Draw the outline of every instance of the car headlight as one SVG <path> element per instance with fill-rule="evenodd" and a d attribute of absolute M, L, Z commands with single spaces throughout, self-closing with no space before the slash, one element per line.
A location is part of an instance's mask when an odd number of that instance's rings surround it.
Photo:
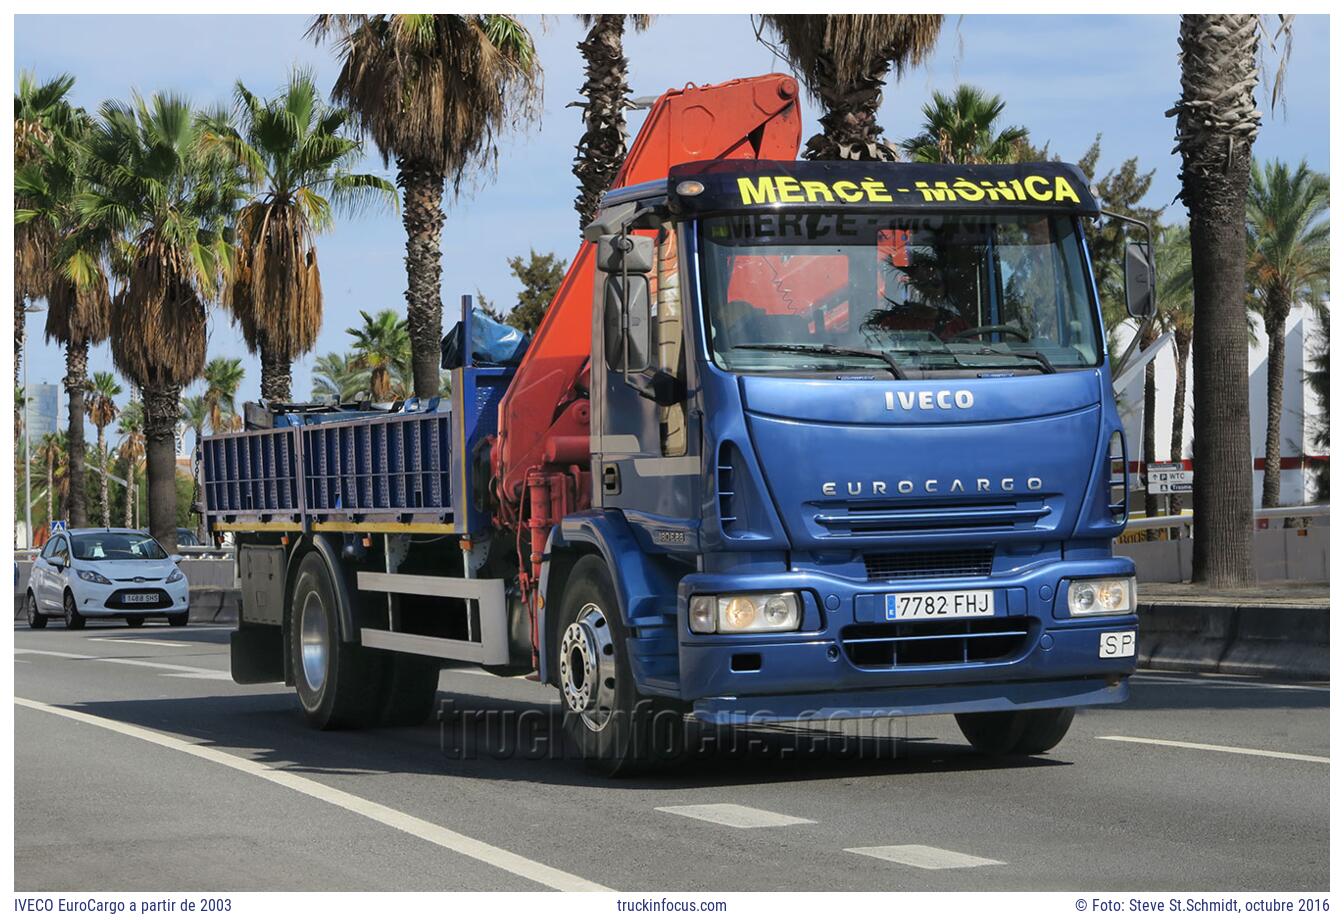
<path fill-rule="evenodd" d="M 184 576 L 180 569 L 175 569 L 167 578 L 165 582 L 171 584 L 183 580 Z"/>
<path fill-rule="evenodd" d="M 783 593 L 715 595 L 696 596 L 691 599 L 689 611 L 689 623 L 691 631 L 697 633 L 716 633 L 782 632 L 798 629 L 801 623 L 801 603 L 798 593 Z"/>
<path fill-rule="evenodd" d="M 80 579 L 89 582 L 106 585 L 110 585 L 111 581 L 97 571 L 84 569 L 77 569 L 76 573 Z"/>
<path fill-rule="evenodd" d="M 1134 577 L 1075 580 L 1071 582 L 1068 591 L 1068 608 L 1071 616 L 1100 616 L 1133 614 L 1136 609 L 1136 586 Z"/>

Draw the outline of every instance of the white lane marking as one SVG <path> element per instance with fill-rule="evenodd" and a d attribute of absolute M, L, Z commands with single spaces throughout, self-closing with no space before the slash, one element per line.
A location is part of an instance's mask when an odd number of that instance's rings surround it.
<path fill-rule="evenodd" d="M 977 867 L 991 865 L 1004 865 L 1001 861 L 934 847 L 919 845 L 892 845 L 874 847 L 846 848 L 847 852 L 911 866 L 916 868 L 933 870 Z"/>
<path fill-rule="evenodd" d="M 16 705 L 96 726 L 218 764 L 301 793 L 549 888 L 566 891 L 611 891 L 601 885 L 386 806 L 269 765 L 257 762 L 207 746 L 205 742 L 192 741 L 84 712 L 62 708 L 36 701 L 15 697 Z"/>
<path fill-rule="evenodd" d="M 1143 683 L 1156 683 L 1174 685 L 1185 684 L 1230 687 L 1248 690 L 1270 689 L 1300 691 L 1329 692 L 1330 686 L 1272 683 L 1263 683 L 1254 678 L 1249 678 L 1240 680 L 1229 678 L 1213 678 L 1194 675 L 1187 677 L 1181 677 L 1169 672 L 1160 675 L 1143 673 L 1134 675 L 1129 679 Z"/>
<path fill-rule="evenodd" d="M 1329 757 L 1293 753 L 1191 742 L 1124 736 L 1097 736 L 1097 740 L 1103 740 L 1143 744 L 1255 756 L 1326 764 L 1330 762 Z"/>
<path fill-rule="evenodd" d="M 15 653 L 41 655 L 83 661 L 93 661 L 161 669 L 180 673 L 161 676 L 192 677 L 200 679 L 232 680 L 231 673 L 227 671 L 172 664 L 146 659 L 92 656 L 45 650 L 41 650 L 15 647 Z"/>
<path fill-rule="evenodd" d="M 659 807 L 654 810 L 737 828 L 751 828 L 774 827 L 816 823 L 812 820 L 734 804 L 723 803 L 696 805 Z"/>
<path fill-rule="evenodd" d="M 151 640 L 107 637 L 87 637 L 89 641 L 122 643 L 169 647 L 188 648 L 192 647 L 191 643 L 170 642 Z"/>

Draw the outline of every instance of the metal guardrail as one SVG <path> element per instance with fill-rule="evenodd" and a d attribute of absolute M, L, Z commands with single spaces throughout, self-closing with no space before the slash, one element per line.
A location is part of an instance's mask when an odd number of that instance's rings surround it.
<path fill-rule="evenodd" d="M 1255 510 L 1252 516 L 1254 521 L 1276 519 L 1329 517 L 1330 504 L 1322 504 L 1260 509 Z M 1176 515 L 1169 515 L 1150 518 L 1131 518 L 1124 531 L 1125 534 L 1142 531 L 1176 527 L 1193 527 L 1195 523 L 1193 511 Z"/>

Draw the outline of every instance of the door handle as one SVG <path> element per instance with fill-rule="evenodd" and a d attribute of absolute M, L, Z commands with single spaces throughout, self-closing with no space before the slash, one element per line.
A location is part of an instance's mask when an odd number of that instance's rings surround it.
<path fill-rule="evenodd" d="M 614 463 L 607 463 L 603 465 L 602 474 L 602 482 L 603 494 L 610 495 L 616 495 L 620 494 L 621 488 L 619 467 Z"/>

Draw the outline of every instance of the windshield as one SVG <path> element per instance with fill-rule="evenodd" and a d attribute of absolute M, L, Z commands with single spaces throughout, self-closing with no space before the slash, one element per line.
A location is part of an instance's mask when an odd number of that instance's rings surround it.
<path fill-rule="evenodd" d="M 1024 215 L 890 217 L 836 212 L 735 215 L 704 219 L 701 237 L 705 300 L 712 360 L 728 370 L 768 372 L 854 368 L 897 376 L 937 371 L 971 376 L 987 372 L 1045 373 L 1098 365 L 1102 345 L 1083 266 L 1083 249 L 1072 217 Z"/>
<path fill-rule="evenodd" d="M 161 560 L 167 558 L 166 552 L 152 537 L 142 534 L 109 532 L 95 534 L 71 535 L 75 559 L 88 561 L 97 560 L 115 561 L 136 560 Z"/>

